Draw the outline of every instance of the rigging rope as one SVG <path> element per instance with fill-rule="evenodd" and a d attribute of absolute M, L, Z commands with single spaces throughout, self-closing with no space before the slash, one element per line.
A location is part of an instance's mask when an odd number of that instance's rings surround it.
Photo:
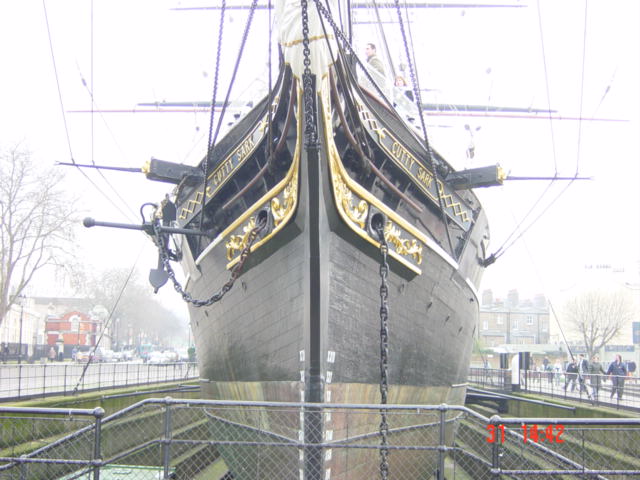
<path fill-rule="evenodd" d="M 203 206 L 200 213 L 199 224 L 200 229 L 203 228 L 205 213 L 206 195 L 211 157 L 212 156 L 213 142 L 212 136 L 215 113 L 215 109 L 219 77 L 220 58 L 222 47 L 222 42 L 224 22 L 226 7 L 226 0 L 222 0 L 220 19 L 220 24 L 218 30 L 218 37 L 215 69 L 213 87 L 208 135 L 207 152 L 204 165 Z M 201 238 L 198 238 L 198 245 L 200 245 Z"/>
<path fill-rule="evenodd" d="M 103 326 L 100 334 L 89 354 L 87 361 L 73 390 L 72 394 L 75 395 L 78 391 L 79 387 L 83 380 L 90 365 L 93 361 L 97 349 L 100 345 L 100 343 L 106 331 L 109 326 L 118 305 L 123 296 L 124 292 L 130 281 L 136 268 L 138 262 L 146 246 L 144 243 L 125 280 L 119 293 L 112 307 L 108 317 Z"/>
<path fill-rule="evenodd" d="M 586 2 L 584 9 L 583 48 L 580 94 L 580 103 L 578 119 L 578 139 L 576 163 L 576 169 L 573 177 L 566 185 L 529 224 L 526 228 L 522 229 L 522 226 L 535 209 L 547 195 L 550 189 L 558 177 L 557 160 L 555 148 L 555 143 L 549 85 L 543 34 L 541 13 L 539 0 L 537 1 L 538 10 L 538 21 L 543 59 L 548 110 L 549 114 L 550 131 L 555 169 L 555 176 L 535 201 L 525 215 L 516 226 L 506 239 L 495 252 L 485 259 L 485 266 L 494 262 L 516 243 L 529 230 L 568 189 L 579 176 L 580 153 L 582 128 L 584 86 L 585 74 L 586 48 L 588 11 Z M 514 238 L 513 238 L 519 230 L 521 232 Z"/>
<path fill-rule="evenodd" d="M 432 152 L 427 135 L 426 126 L 424 115 L 421 109 L 422 103 L 417 75 L 411 55 L 410 56 L 409 46 L 402 16 L 399 0 L 395 0 L 395 5 L 404 45 L 414 96 L 414 100 L 418 109 L 419 115 L 426 153 L 427 164 L 431 169 L 437 188 L 438 196 L 438 203 L 447 238 L 448 244 L 453 255 L 455 251 L 452 241 L 443 199 L 442 197 L 444 193 L 440 186 L 439 175 L 433 161 Z"/>

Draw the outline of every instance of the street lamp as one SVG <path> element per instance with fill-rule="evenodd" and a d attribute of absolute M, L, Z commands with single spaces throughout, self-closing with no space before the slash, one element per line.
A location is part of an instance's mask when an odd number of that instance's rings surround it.
<path fill-rule="evenodd" d="M 23 295 L 18 295 L 18 298 L 22 299 L 20 300 L 21 308 L 19 324 L 19 345 L 18 360 L 18 364 L 21 364 L 22 352 L 22 346 L 23 324 L 24 301 L 25 296 Z"/>

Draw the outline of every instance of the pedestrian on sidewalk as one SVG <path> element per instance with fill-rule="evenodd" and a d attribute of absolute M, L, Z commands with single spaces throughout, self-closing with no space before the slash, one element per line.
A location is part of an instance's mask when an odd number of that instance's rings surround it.
<path fill-rule="evenodd" d="M 571 393 L 575 390 L 576 383 L 576 379 L 578 374 L 578 368 L 575 361 L 572 359 L 568 364 L 565 371 L 565 380 L 564 391 L 566 392 L 569 384 L 571 384 Z"/>
<path fill-rule="evenodd" d="M 627 369 L 625 365 L 622 360 L 621 355 L 617 354 L 614 361 L 610 364 L 606 373 L 610 376 L 612 383 L 612 388 L 610 396 L 611 400 L 615 394 L 617 394 L 618 401 L 622 400 L 623 390 L 624 384 L 627 373 Z"/>
<path fill-rule="evenodd" d="M 599 391 L 601 387 L 602 377 L 600 376 L 606 374 L 599 360 L 599 355 L 594 355 L 589 363 L 589 378 L 593 396 L 593 400 L 597 401 L 598 399 Z"/>

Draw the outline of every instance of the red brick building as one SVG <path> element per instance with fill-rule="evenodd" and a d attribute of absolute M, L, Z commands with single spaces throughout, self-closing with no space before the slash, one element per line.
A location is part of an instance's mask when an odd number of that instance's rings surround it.
<path fill-rule="evenodd" d="M 58 316 L 48 315 L 45 324 L 45 332 L 47 345 L 54 346 L 61 340 L 66 346 L 94 346 L 98 335 L 101 329 L 102 322 L 98 319 L 92 317 L 88 314 L 78 311 L 72 311 Z"/>

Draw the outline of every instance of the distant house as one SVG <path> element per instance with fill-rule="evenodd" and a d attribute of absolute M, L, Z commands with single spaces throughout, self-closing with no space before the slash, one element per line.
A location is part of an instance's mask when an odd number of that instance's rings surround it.
<path fill-rule="evenodd" d="M 492 290 L 484 290 L 482 296 L 482 304 L 480 308 L 479 324 L 476 330 L 478 338 L 485 347 L 492 347 L 505 344 L 548 344 L 550 339 L 549 325 L 550 321 L 549 307 L 546 298 L 542 295 L 538 295 L 532 300 L 520 300 L 517 290 L 510 290 L 506 300 L 494 299 Z"/>
<path fill-rule="evenodd" d="M 93 317 L 89 314 L 78 311 L 72 311 L 59 315 L 47 315 L 45 322 L 45 332 L 47 345 L 54 346 L 59 343 L 63 343 L 66 346 L 93 346 L 96 344 L 97 336 L 101 330 L 102 320 L 98 318 Z"/>

